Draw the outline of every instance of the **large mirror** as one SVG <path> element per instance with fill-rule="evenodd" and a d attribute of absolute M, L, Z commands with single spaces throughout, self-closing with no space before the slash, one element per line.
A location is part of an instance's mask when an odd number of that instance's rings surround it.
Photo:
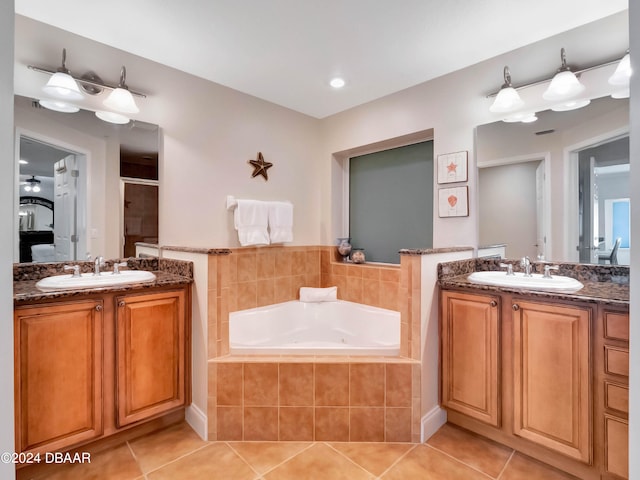
<path fill-rule="evenodd" d="M 478 172 L 478 208 L 479 242 L 480 246 L 505 245 L 507 258 L 529 257 L 561 262 L 629 264 L 629 143 L 628 134 L 629 100 L 603 97 L 578 110 L 561 112 L 547 111 L 538 113 L 538 121 L 529 124 L 497 122 L 477 127 L 476 149 Z"/>
<path fill-rule="evenodd" d="M 110 124 L 98 119 L 92 112 L 81 110 L 75 113 L 63 113 L 45 109 L 32 99 L 15 95 L 16 153 L 18 167 L 14 256 L 16 262 L 36 262 L 84 260 L 90 255 L 97 256 L 122 257 L 134 254 L 136 241 L 158 243 L 158 168 L 159 126 L 133 120 L 125 125 Z"/>

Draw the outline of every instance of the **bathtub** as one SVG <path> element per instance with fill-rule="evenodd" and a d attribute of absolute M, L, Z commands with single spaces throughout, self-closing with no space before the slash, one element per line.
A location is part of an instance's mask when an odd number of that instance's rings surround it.
<path fill-rule="evenodd" d="M 229 328 L 230 354 L 284 354 L 307 355 L 351 355 L 396 356 L 400 355 L 400 312 L 346 301 L 308 303 L 293 301 L 229 313 Z"/>

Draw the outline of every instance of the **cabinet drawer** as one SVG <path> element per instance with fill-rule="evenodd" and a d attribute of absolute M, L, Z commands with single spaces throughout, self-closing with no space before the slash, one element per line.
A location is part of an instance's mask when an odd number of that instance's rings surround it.
<path fill-rule="evenodd" d="M 606 381 L 604 382 L 605 402 L 605 408 L 620 411 L 628 414 L 629 410 L 628 406 L 629 400 L 629 390 L 627 386 Z"/>
<path fill-rule="evenodd" d="M 628 377 L 629 373 L 629 354 L 628 349 L 619 348 L 605 345 L 605 373 L 610 374 L 620 375 Z"/>
<path fill-rule="evenodd" d="M 629 315 L 624 313 L 612 312 L 604 312 L 604 334 L 605 338 L 610 339 L 629 341 Z"/>
<path fill-rule="evenodd" d="M 605 423 L 605 453 L 606 471 L 624 478 L 628 478 L 628 423 L 624 420 L 611 416 L 605 415 L 604 421 Z"/>

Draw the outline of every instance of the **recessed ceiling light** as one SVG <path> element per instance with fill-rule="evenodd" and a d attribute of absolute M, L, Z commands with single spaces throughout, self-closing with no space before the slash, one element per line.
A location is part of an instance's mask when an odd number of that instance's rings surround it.
<path fill-rule="evenodd" d="M 344 87 L 345 83 L 345 80 L 339 77 L 335 77 L 337 78 L 333 78 L 329 83 L 330 83 L 331 87 L 338 89 Z"/>

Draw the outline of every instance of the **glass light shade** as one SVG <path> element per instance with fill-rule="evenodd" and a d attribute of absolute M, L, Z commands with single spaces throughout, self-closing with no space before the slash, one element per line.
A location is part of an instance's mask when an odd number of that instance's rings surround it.
<path fill-rule="evenodd" d="M 48 109 L 64 113 L 75 113 L 79 111 L 79 107 L 65 102 L 64 101 L 56 100 L 42 99 L 38 101 L 40 105 Z"/>
<path fill-rule="evenodd" d="M 30 192 L 32 189 L 31 185 L 28 184 L 24 186 L 24 190 L 28 192 Z"/>
<path fill-rule="evenodd" d="M 40 187 L 38 185 L 36 185 L 32 187 L 32 191 L 36 193 L 41 191 Z"/>
<path fill-rule="evenodd" d="M 69 101 L 79 100 L 83 99 L 83 95 L 80 90 L 76 82 L 69 74 L 61 72 L 55 72 L 43 88 L 44 92 L 53 97 Z"/>
<path fill-rule="evenodd" d="M 508 116 L 501 121 L 508 123 L 515 123 L 519 122 L 526 123 L 530 123 L 534 122 L 538 119 L 535 113 L 527 112 L 521 112 Z"/>
<path fill-rule="evenodd" d="M 627 86 L 627 88 L 617 91 L 611 94 L 611 97 L 615 99 L 619 99 L 628 98 L 630 97 L 630 90 Z"/>
<path fill-rule="evenodd" d="M 140 112 L 136 104 L 131 93 L 126 89 L 118 87 L 114 89 L 103 103 L 108 107 L 119 112 L 131 114 Z"/>
<path fill-rule="evenodd" d="M 590 99 L 578 99 L 576 100 L 571 100 L 551 107 L 551 110 L 558 112 L 574 110 L 584 107 L 590 104 Z"/>
<path fill-rule="evenodd" d="M 628 86 L 632 72 L 630 61 L 630 55 L 627 53 L 621 60 L 612 76 L 608 80 L 609 84 L 617 86 Z"/>
<path fill-rule="evenodd" d="M 546 91 L 544 92 L 543 97 L 545 100 L 554 101 L 560 101 L 572 98 L 580 94 L 586 88 L 570 70 L 564 70 L 555 75 Z"/>
<path fill-rule="evenodd" d="M 127 124 L 130 120 L 129 118 L 123 115 L 114 112 L 102 111 L 96 111 L 95 114 L 98 118 L 106 122 L 116 124 Z"/>
<path fill-rule="evenodd" d="M 490 112 L 495 113 L 504 113 L 512 111 L 524 105 L 524 103 L 516 90 L 512 87 L 503 87 L 498 93 L 493 103 L 489 109 Z"/>

